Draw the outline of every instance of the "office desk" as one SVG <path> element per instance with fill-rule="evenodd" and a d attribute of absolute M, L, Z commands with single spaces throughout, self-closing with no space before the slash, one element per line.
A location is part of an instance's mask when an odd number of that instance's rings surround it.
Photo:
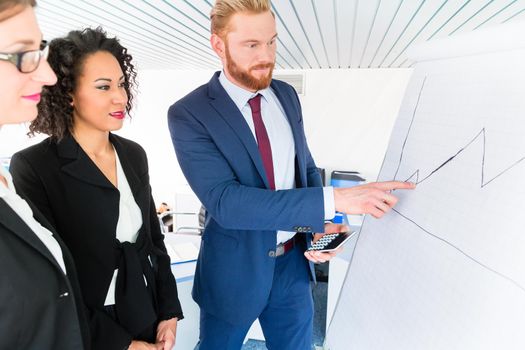
<path fill-rule="evenodd" d="M 191 292 L 193 285 L 193 280 L 195 271 L 196 261 L 192 260 L 187 262 L 172 264 L 171 268 L 177 283 L 178 294 L 185 318 L 177 324 L 177 335 L 176 344 L 173 349 L 178 350 L 193 350 L 198 341 L 199 331 L 199 306 L 192 300 Z M 165 244 L 177 244 L 190 243 L 194 244 L 197 248 L 200 247 L 200 236 L 190 235 L 182 233 L 172 234 L 174 233 L 165 233 Z"/>
<path fill-rule="evenodd" d="M 191 294 L 196 264 L 195 260 L 179 263 L 172 263 L 171 267 L 177 283 L 178 294 L 185 318 L 177 325 L 177 341 L 174 350 L 193 350 L 198 341 L 199 331 L 199 321 L 200 313 L 199 308 L 192 298 Z M 200 236 L 181 233 L 165 233 L 165 245 L 173 245 L 189 243 L 194 244 L 197 248 L 200 247 Z M 258 319 L 250 329 L 245 340 L 245 343 L 248 339 L 265 340 Z"/>

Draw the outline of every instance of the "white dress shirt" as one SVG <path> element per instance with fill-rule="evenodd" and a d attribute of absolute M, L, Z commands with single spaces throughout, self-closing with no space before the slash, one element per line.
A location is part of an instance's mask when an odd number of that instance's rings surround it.
<path fill-rule="evenodd" d="M 20 217 L 29 227 L 48 249 L 65 274 L 67 274 L 61 248 L 60 246 L 50 231 L 38 223 L 33 217 L 33 213 L 30 207 L 25 200 L 24 200 L 15 192 L 15 188 L 10 173 L 0 165 L 0 173 L 7 181 L 8 186 L 6 187 L 4 183 L 0 181 L 0 196 Z"/>
<path fill-rule="evenodd" d="M 281 104 L 274 92 L 270 87 L 256 92 L 252 92 L 244 89 L 232 83 L 222 71 L 219 78 L 221 84 L 240 111 L 251 130 L 255 140 L 257 143 L 252 113 L 248 101 L 258 94 L 262 94 L 261 103 L 261 115 L 268 134 L 272 151 L 272 156 L 274 171 L 275 184 L 276 190 L 283 190 L 295 188 L 295 147 L 292 130 Z M 335 212 L 335 206 L 332 186 L 323 188 L 325 215 L 326 220 L 334 218 Z M 284 242 L 294 236 L 296 232 L 282 231 L 277 231 L 277 244 Z"/>
<path fill-rule="evenodd" d="M 135 243 L 137 239 L 139 231 L 143 223 L 142 218 L 142 213 L 133 196 L 133 194 L 123 170 L 116 151 L 115 151 L 117 174 L 117 187 L 120 193 L 119 210 L 119 216 L 116 229 L 116 238 L 121 242 L 128 242 Z M 108 291 L 104 305 L 111 305 L 115 304 L 115 291 L 118 269 L 115 269 Z"/>

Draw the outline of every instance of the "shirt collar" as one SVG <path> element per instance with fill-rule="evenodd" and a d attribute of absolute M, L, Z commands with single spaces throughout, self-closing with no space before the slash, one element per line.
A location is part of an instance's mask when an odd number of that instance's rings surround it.
<path fill-rule="evenodd" d="M 219 76 L 219 81 L 230 97 L 238 108 L 240 110 L 246 106 L 249 100 L 258 94 L 260 94 L 264 97 L 266 101 L 269 101 L 270 96 L 270 87 L 265 89 L 254 92 L 249 91 L 236 85 L 229 80 L 224 73 L 222 70 Z"/>

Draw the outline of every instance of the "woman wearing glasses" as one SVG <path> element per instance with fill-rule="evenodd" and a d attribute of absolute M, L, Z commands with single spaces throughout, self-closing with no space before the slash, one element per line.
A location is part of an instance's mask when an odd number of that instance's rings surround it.
<path fill-rule="evenodd" d="M 116 38 L 108 38 L 101 28 L 70 32 L 66 37 L 53 40 L 50 44 L 49 64 L 57 72 L 58 84 L 44 89 L 37 119 L 30 124 L 30 131 L 48 134 L 50 138 L 13 156 L 11 167 L 15 184 L 21 195 L 32 201 L 53 225 L 72 253 L 78 270 L 79 279 L 90 322 L 93 348 L 100 349 L 171 349 L 174 345 L 177 321 L 183 317 L 171 268 L 158 221 L 149 183 L 148 166 L 145 152 L 140 145 L 111 133 L 121 128 L 125 117 L 132 107 L 132 93 L 135 83 L 135 72 L 131 56 Z"/>
<path fill-rule="evenodd" d="M 43 215 L 16 194 L 10 175 L 0 165 L 0 349 L 89 349 L 88 327 L 83 313 L 79 313 L 83 308 L 79 295 L 79 290 L 72 258 Z M 46 60 L 48 50 L 36 21 L 33 9 L 35 0 L 1 0 L 0 5 L 0 125 L 25 122 L 35 119 L 42 86 L 56 83 L 56 77 Z"/>

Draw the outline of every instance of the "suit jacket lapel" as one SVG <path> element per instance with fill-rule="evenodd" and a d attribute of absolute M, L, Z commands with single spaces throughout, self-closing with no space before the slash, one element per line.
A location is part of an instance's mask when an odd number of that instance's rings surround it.
<path fill-rule="evenodd" d="M 269 186 L 264 167 L 257 144 L 249 127 L 240 111 L 221 85 L 218 78 L 219 73 L 216 73 L 209 82 L 209 91 L 210 103 L 212 106 L 226 122 L 235 132 L 245 147 L 267 188 L 269 188 Z"/>
<path fill-rule="evenodd" d="M 42 255 L 46 258 L 61 271 L 63 271 L 51 253 L 43 243 L 21 218 L 4 200 L 0 198 L 0 223 L 20 238 L 31 246 Z"/>
<path fill-rule="evenodd" d="M 139 176 L 135 171 L 135 167 L 131 166 L 133 160 L 129 159 L 127 152 L 125 152 L 125 147 L 116 136 L 110 133 L 109 137 L 110 141 L 113 145 L 118 155 L 119 160 L 128 182 L 132 192 L 135 197 L 139 196 L 140 191 L 144 186 Z"/>
<path fill-rule="evenodd" d="M 301 127 L 298 122 L 298 119 L 303 117 L 299 115 L 299 111 L 295 108 L 294 108 L 289 99 L 289 97 L 283 96 L 283 92 L 279 88 L 277 84 L 272 80 L 271 87 L 274 92 L 282 105 L 286 116 L 291 127 L 293 135 L 296 154 L 296 158 L 297 164 L 296 169 L 296 179 L 298 176 L 305 186 L 306 176 L 302 170 L 306 168 L 305 159 L 305 154 L 301 151 L 304 149 L 304 145 L 303 132 Z M 302 187 L 298 185 L 300 184 L 296 184 L 297 187 Z M 298 169 L 300 173 L 297 173 Z"/>
<path fill-rule="evenodd" d="M 93 162 L 71 135 L 67 135 L 61 141 L 57 143 L 57 152 L 59 157 L 63 159 L 63 165 L 61 170 L 73 177 L 79 180 L 101 187 L 114 188 L 114 187 Z"/>
<path fill-rule="evenodd" d="M 136 167 L 132 166 L 136 160 L 128 158 L 128 152 L 125 151 L 125 147 L 117 137 L 110 133 L 109 138 L 117 153 L 124 173 L 133 195 L 135 201 L 141 210 L 143 224 L 139 231 L 138 239 L 142 239 L 145 226 L 148 221 L 148 217 L 149 213 L 146 204 L 149 201 L 147 189 L 148 183 L 144 183 L 135 171 Z"/>

